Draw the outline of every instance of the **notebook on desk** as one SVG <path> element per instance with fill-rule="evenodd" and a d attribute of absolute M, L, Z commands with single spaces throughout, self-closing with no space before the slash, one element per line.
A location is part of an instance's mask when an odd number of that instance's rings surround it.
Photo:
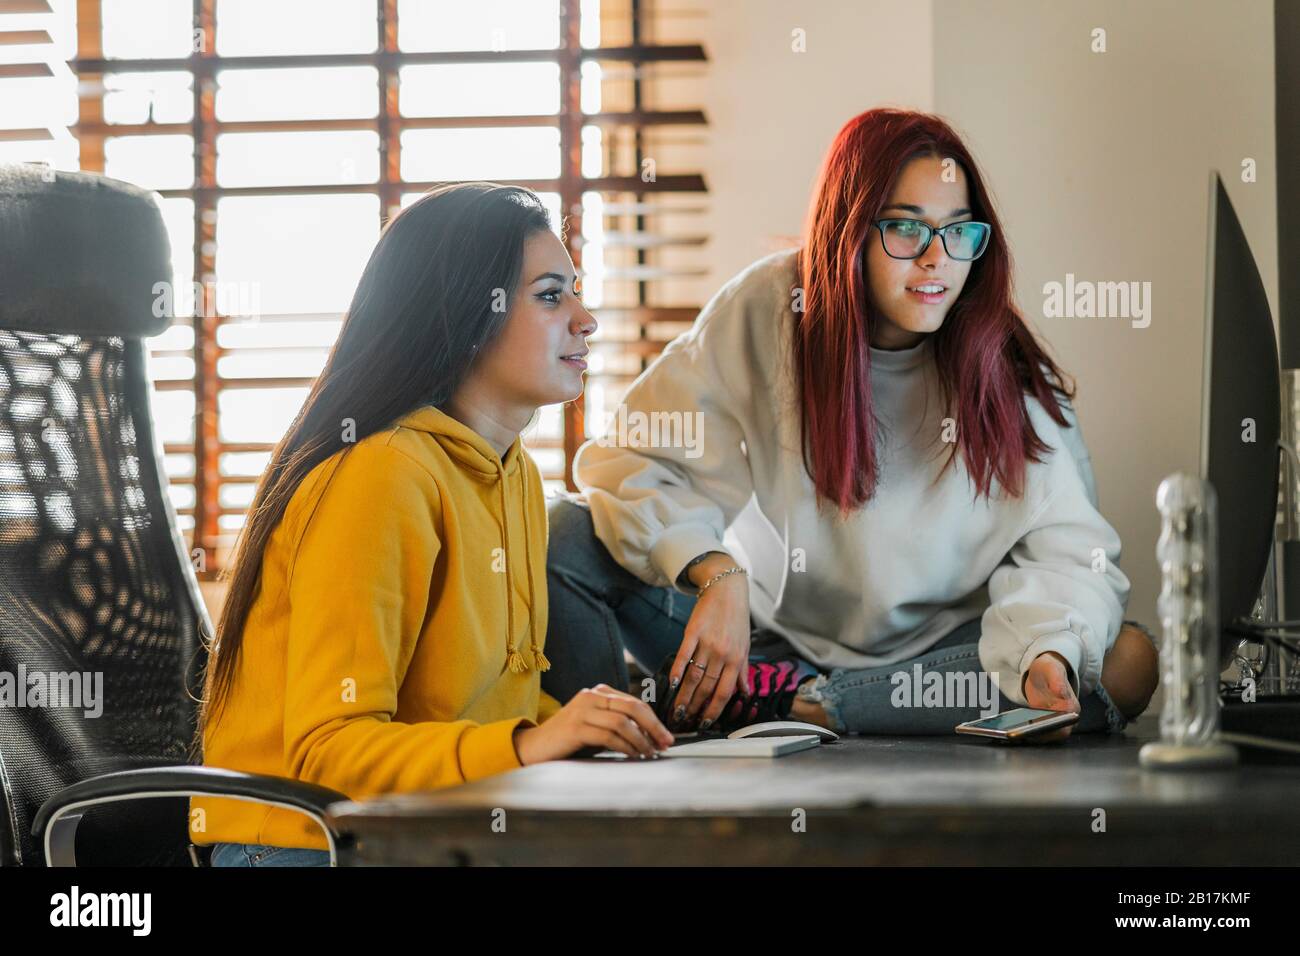
<path fill-rule="evenodd" d="M 725 738 L 709 739 L 677 744 L 667 749 L 664 754 L 671 757 L 778 757 L 820 746 L 820 737 L 811 735 L 772 737 Z"/>
<path fill-rule="evenodd" d="M 796 736 L 745 738 L 736 739 L 724 738 L 709 738 L 678 743 L 662 752 L 660 756 L 678 758 L 694 758 L 698 757 L 719 758 L 746 757 L 775 758 L 819 746 L 820 738 L 815 735 L 800 735 Z M 625 754 L 610 750 L 594 755 L 601 758 L 630 759 Z"/>

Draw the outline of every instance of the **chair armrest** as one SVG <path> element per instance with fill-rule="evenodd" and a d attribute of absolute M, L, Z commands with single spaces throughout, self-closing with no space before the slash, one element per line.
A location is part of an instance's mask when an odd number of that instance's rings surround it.
<path fill-rule="evenodd" d="M 131 800 L 186 796 L 211 796 L 269 804 L 304 813 L 322 827 L 328 844 L 331 866 L 337 865 L 336 845 L 343 838 L 325 819 L 326 808 L 331 804 L 349 800 L 345 794 L 320 786 L 288 778 L 247 773 L 206 766 L 178 765 L 123 771 L 100 775 L 65 788 L 42 804 L 33 822 L 33 840 L 43 840 L 47 866 L 75 866 L 75 840 L 77 827 L 85 811 L 100 805 Z"/>

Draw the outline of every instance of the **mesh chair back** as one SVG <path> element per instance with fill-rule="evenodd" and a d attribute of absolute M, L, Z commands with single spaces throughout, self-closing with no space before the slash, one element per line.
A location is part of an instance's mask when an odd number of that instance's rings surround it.
<path fill-rule="evenodd" d="M 152 194 L 98 176 L 59 172 L 50 183 L 37 167 L 0 167 L 0 802 L 0 864 L 40 864 L 43 855 L 30 839 L 32 817 L 43 802 L 64 787 L 103 772 L 189 762 L 204 651 L 200 636 L 211 631 L 165 489 L 151 418 L 144 337 L 161 333 L 171 319 L 153 314 L 156 284 L 171 280 L 167 236 Z M 92 810 L 80 825 L 79 860 L 145 863 L 184 861 L 186 802 L 153 800 Z"/>

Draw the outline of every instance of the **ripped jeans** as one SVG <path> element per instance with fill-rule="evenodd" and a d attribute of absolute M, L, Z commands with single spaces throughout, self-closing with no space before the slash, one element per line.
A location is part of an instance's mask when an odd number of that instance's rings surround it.
<path fill-rule="evenodd" d="M 630 684 L 624 649 L 651 675 L 665 658 L 679 648 L 696 599 L 671 589 L 648 586 L 618 564 L 594 535 L 589 509 L 565 494 L 548 501 L 550 531 L 547 563 L 549 610 L 546 653 L 553 666 L 541 675 L 542 688 L 564 704 L 582 689 L 602 682 L 623 690 Z M 904 735 L 952 734 L 956 724 L 1020 706 L 1001 694 L 980 668 L 978 649 L 981 618 L 975 618 L 952 631 L 927 651 L 911 659 L 884 666 L 862 669 L 835 668 L 802 685 L 799 697 L 821 704 L 833 729 L 841 733 Z M 936 671 L 950 686 L 949 674 L 985 690 L 955 706 L 930 703 L 919 686 L 911 698 L 926 705 L 899 706 L 899 671 L 912 679 L 920 665 L 921 684 L 935 684 L 926 675 Z M 1071 733 L 1122 732 L 1128 722 L 1100 684 L 1080 700 L 1081 714 Z M 799 654 L 778 634 L 756 629 L 751 634 L 751 658 Z M 1155 643 L 1151 633 L 1133 621 L 1136 625 Z"/>
<path fill-rule="evenodd" d="M 850 731 L 895 735 L 952 733 L 956 724 L 1020 707 L 1001 693 L 981 669 L 978 646 L 982 619 L 978 617 L 959 626 L 926 651 L 913 658 L 893 664 L 864 669 L 837 668 L 802 685 L 798 697 L 821 705 L 833 730 L 842 733 Z M 1093 692 L 1080 698 L 1080 716 L 1071 733 L 1122 732 L 1128 722 L 1099 683 Z M 973 694 L 962 693 L 960 706 L 945 699 L 936 704 L 926 701 L 925 685 L 976 690 Z M 791 653 L 788 645 L 777 636 L 774 653 Z M 756 641 L 767 635 L 755 634 Z"/>

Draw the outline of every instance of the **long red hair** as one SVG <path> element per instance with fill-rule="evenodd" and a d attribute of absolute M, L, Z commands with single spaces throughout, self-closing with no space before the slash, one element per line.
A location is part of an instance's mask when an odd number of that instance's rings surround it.
<path fill-rule="evenodd" d="M 802 412 L 804 462 L 820 498 L 838 507 L 841 518 L 871 499 L 878 481 L 877 424 L 873 415 L 869 342 L 874 323 L 884 320 L 872 308 L 865 271 L 865 243 L 907 160 L 926 154 L 955 159 L 966 175 L 974 219 L 990 223 L 993 231 L 984 254 L 973 263 L 962 291 L 933 337 L 933 353 L 945 404 L 959 426 L 945 471 L 960 450 L 978 494 L 990 497 L 994 478 L 1013 496 L 1021 495 L 1027 462 L 1050 450 L 1031 427 L 1024 393 L 1032 393 L 1060 426 L 1069 424 L 1052 393 L 1074 398 L 1074 388 L 1064 392 L 1062 373 L 1037 342 L 1013 303 L 1011 255 L 993 205 L 971 154 L 946 121 L 927 113 L 879 108 L 853 117 L 838 133 L 824 159 L 807 216 L 798 263 L 804 310 L 796 314 L 793 349 Z"/>

